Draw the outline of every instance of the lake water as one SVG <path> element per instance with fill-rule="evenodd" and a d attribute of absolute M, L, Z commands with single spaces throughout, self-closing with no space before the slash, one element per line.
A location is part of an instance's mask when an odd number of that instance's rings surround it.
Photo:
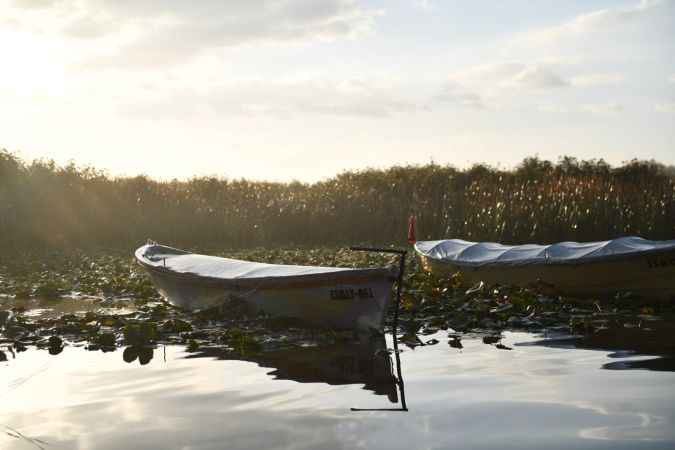
<path fill-rule="evenodd" d="M 153 351 L 121 350 L 105 353 L 68 345 L 58 356 L 35 348 L 13 355 L 5 350 L 8 359 L 0 365 L 0 449 L 350 449 L 369 448 L 398 449 L 675 449 L 675 377 L 672 360 L 614 349 L 578 348 L 579 343 L 524 333 L 504 333 L 502 341 L 485 343 L 481 336 L 449 339 L 446 331 L 423 337 L 423 341 L 437 344 L 411 348 L 399 342 L 401 372 L 408 411 L 377 410 L 400 408 L 402 397 L 396 381 L 396 365 L 390 337 L 354 343 L 268 352 L 241 360 L 223 360 L 217 350 L 188 354 L 183 346 L 160 346 Z"/>

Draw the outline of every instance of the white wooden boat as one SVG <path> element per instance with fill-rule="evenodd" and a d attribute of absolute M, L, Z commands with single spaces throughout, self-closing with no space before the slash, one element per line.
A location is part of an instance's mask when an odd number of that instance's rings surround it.
<path fill-rule="evenodd" d="M 665 241 L 651 241 L 636 237 L 624 237 L 612 240 L 586 243 L 566 242 L 549 245 L 538 245 L 532 244 L 511 246 L 487 242 L 476 243 L 457 239 L 432 241 L 420 241 L 415 244 L 415 250 L 420 256 L 423 269 L 443 277 L 460 271 L 466 285 L 472 285 L 482 281 L 489 284 L 514 285 L 518 286 L 539 285 L 548 286 L 562 294 L 583 297 L 593 296 L 606 297 L 622 292 L 630 292 L 638 296 L 664 300 L 675 299 L 675 240 Z"/>
<path fill-rule="evenodd" d="M 232 298 L 244 300 L 253 310 L 262 311 L 271 315 L 298 318 L 312 325 L 337 329 L 382 329 L 385 314 L 392 295 L 392 285 L 398 276 L 392 269 L 382 268 L 353 269 L 347 268 L 282 265 L 260 263 L 196 254 L 161 245 L 151 243 L 136 249 L 135 258 L 145 268 L 161 295 L 174 305 L 191 310 L 204 309 L 217 306 Z"/>

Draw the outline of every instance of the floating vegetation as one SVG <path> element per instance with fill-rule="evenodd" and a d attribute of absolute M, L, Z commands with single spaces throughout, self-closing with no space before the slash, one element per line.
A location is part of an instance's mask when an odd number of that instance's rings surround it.
<path fill-rule="evenodd" d="M 145 364 L 152 358 L 152 349 L 163 344 L 181 344 L 190 352 L 215 352 L 243 356 L 291 347 L 333 343 L 350 339 L 350 333 L 308 328 L 294 319 L 274 318 L 261 314 L 252 316 L 240 301 L 234 300 L 217 308 L 195 312 L 184 311 L 162 301 L 150 283 L 129 256 L 96 256 L 75 253 L 52 255 L 39 264 L 27 258 L 3 265 L 0 274 L 0 347 L 20 352 L 32 345 L 56 355 L 69 345 L 85 346 L 88 350 L 108 352 L 123 348 L 123 360 Z M 401 343 L 411 348 L 438 344 L 438 340 L 425 338 L 442 330 L 448 333 L 448 345 L 461 351 L 463 335 L 482 335 L 483 342 L 502 350 L 511 350 L 499 343 L 504 330 L 550 331 L 587 336 L 606 336 L 616 329 L 630 329 L 638 333 L 648 333 L 662 322 L 673 321 L 673 306 L 665 303 L 650 304 L 639 301 L 628 294 L 603 302 L 549 296 L 531 289 L 480 285 L 468 290 L 461 288 L 460 278 L 438 279 L 416 269 L 414 259 L 409 255 L 409 271 L 406 277 L 398 331 Z M 228 255 L 250 260 L 349 267 L 382 266 L 396 262 L 392 256 L 331 249 L 233 252 Z M 40 297 L 45 272 L 60 282 L 57 296 Z M 393 313 L 387 319 L 386 330 L 391 330 Z M 7 352 L 3 351 L 0 359 L 7 359 Z"/>

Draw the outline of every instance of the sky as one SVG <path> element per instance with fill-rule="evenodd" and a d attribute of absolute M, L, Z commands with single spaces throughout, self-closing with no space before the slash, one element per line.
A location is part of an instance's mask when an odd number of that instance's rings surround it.
<path fill-rule="evenodd" d="M 280 181 L 317 181 L 347 170 L 432 162 L 464 168 L 478 162 L 509 169 L 533 155 L 556 161 L 562 154 L 585 159 L 602 158 L 614 165 L 637 157 L 675 165 L 675 0 L 466 0 L 31 0 L 0 0 L 0 146 L 27 160 L 43 158 L 97 167 L 115 176 L 145 174 L 162 180 L 206 175 Z"/>

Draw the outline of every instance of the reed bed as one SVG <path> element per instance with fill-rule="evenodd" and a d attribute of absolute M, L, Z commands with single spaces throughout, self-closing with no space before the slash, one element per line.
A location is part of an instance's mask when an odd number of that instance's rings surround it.
<path fill-rule="evenodd" d="M 638 235 L 654 239 L 675 239 L 675 176 L 673 169 L 653 161 L 632 161 L 613 168 L 601 160 L 581 161 L 566 156 L 556 163 L 529 157 L 511 172 L 480 165 L 464 170 L 434 164 L 345 172 L 319 183 L 277 183 L 207 177 L 161 182 L 142 176 L 116 179 L 99 170 L 41 160 L 27 163 L 7 151 L 0 151 L 0 248 L 7 254 L 13 251 L 98 247 L 131 248 L 149 238 L 178 246 L 203 249 L 246 248 L 262 246 L 335 246 L 360 243 L 401 245 L 405 243 L 407 218 L 413 213 L 418 219 L 418 239 L 459 238 L 510 243 L 601 240 L 626 235 Z"/>

